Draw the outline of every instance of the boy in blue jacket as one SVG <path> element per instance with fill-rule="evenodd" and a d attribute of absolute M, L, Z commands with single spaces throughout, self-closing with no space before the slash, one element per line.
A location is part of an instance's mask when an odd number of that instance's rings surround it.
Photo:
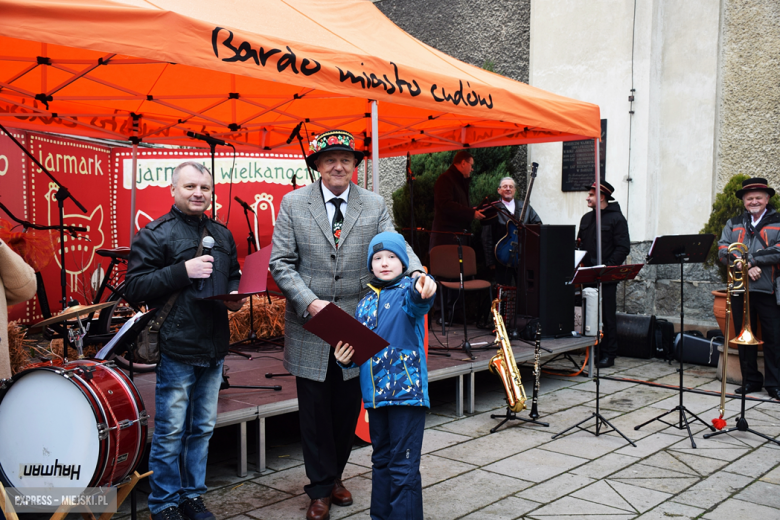
<path fill-rule="evenodd" d="M 359 303 L 354 317 L 391 344 L 360 367 L 360 384 L 365 407 L 369 416 L 369 428 L 373 451 L 371 518 L 380 520 L 401 519 L 423 519 L 422 488 L 419 466 L 426 413 L 429 406 L 427 368 L 424 349 L 424 316 L 432 305 L 437 285 L 431 276 L 422 275 L 414 279 L 404 275 L 409 262 L 404 239 L 398 233 L 384 232 L 374 237 L 369 246 L 367 264 L 374 277 L 369 284 L 370 291 Z M 349 345 L 338 343 L 334 356 L 344 368 L 350 366 L 353 350 Z"/>

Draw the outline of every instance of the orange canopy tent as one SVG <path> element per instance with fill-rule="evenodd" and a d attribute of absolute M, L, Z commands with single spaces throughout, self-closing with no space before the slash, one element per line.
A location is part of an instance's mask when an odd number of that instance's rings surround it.
<path fill-rule="evenodd" d="M 0 123 L 19 128 L 94 137 L 189 146 L 202 144 L 185 136 L 187 131 L 213 135 L 244 149 L 299 154 L 300 146 L 287 140 L 298 122 L 305 121 L 304 138 L 335 127 L 349 130 L 356 136 L 358 146 L 381 157 L 475 147 L 599 138 L 600 132 L 599 107 L 550 93 L 461 62 L 419 41 L 396 26 L 368 0 L 139 0 L 0 0 Z"/>

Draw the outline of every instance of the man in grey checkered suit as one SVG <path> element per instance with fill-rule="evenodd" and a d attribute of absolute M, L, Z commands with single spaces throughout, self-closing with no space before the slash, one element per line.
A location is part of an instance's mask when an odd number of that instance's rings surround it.
<path fill-rule="evenodd" d="M 273 234 L 273 249 L 270 262 L 272 276 L 286 297 L 284 367 L 296 376 L 302 444 L 306 472 L 310 482 L 304 488 L 311 500 L 307 515 L 308 520 L 328 519 L 331 504 L 352 505 L 352 496 L 342 483 L 342 473 L 350 455 L 360 408 L 359 369 L 343 370 L 337 365 L 332 347 L 304 329 L 302 325 L 330 302 L 334 302 L 352 316 L 372 277 L 366 268 L 369 242 L 381 231 L 395 231 L 383 198 L 350 182 L 354 170 L 362 160 L 363 154 L 355 151 L 354 138 L 350 133 L 337 130 L 323 133 L 315 140 L 314 153 L 307 157 L 307 163 L 321 174 L 320 180 L 306 187 L 289 193 L 283 198 Z M 423 268 L 418 258 L 407 244 L 410 273 L 422 272 Z"/>

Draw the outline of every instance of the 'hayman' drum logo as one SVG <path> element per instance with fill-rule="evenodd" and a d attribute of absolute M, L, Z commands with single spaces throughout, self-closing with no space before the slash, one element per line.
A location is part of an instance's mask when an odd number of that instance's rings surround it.
<path fill-rule="evenodd" d="M 55 459 L 55 463 L 52 465 L 34 464 L 23 464 L 20 473 L 20 477 L 28 477 L 33 476 L 37 477 L 42 476 L 60 477 L 65 478 L 69 477 L 72 480 L 80 478 L 81 465 L 62 465 L 58 463 L 58 459 Z"/>

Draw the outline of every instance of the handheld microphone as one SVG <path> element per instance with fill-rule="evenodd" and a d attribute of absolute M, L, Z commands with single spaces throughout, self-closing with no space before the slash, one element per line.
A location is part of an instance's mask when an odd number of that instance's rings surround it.
<path fill-rule="evenodd" d="M 215 244 L 214 238 L 210 236 L 205 236 L 202 241 L 202 254 L 203 256 L 212 254 L 210 253 Z M 199 279 L 197 290 L 199 291 L 203 289 L 205 284 L 205 279 Z"/>
<path fill-rule="evenodd" d="M 208 135 L 199 134 L 194 132 L 188 131 L 186 136 L 196 139 L 204 141 L 210 144 L 225 146 L 227 145 L 225 141 L 221 139 L 215 138 Z"/>
<path fill-rule="evenodd" d="M 243 208 L 253 213 L 255 213 L 255 212 L 248 203 L 247 203 L 241 199 L 237 196 L 234 196 L 234 200 L 238 202 Z"/>
<path fill-rule="evenodd" d="M 303 122 L 301 120 L 293 130 L 285 143 L 290 144 L 295 137 L 300 137 L 300 130 L 302 126 Z"/>

